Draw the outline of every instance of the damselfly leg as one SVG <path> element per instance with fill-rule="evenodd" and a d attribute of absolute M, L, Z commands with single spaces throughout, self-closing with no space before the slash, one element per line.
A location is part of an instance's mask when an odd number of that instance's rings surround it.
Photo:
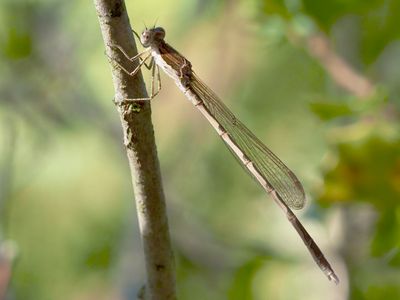
<path fill-rule="evenodd" d="M 145 63 L 146 68 L 151 69 L 151 94 L 149 98 L 152 99 L 158 94 L 161 89 L 161 82 L 159 66 L 154 62 L 154 58 L 152 58 L 149 66 L 148 67 Z M 158 90 L 154 91 L 154 84 L 156 79 L 155 78 L 157 75 L 157 89 Z M 129 101 L 129 99 L 125 99 L 128 101 Z"/>
<path fill-rule="evenodd" d="M 138 54 L 133 57 L 129 57 L 127 54 L 120 46 L 116 45 L 112 45 L 111 47 L 113 47 L 121 51 L 121 52 L 129 61 L 134 62 L 139 59 L 139 63 L 133 71 L 128 71 L 121 63 L 114 59 L 108 56 L 108 58 L 112 61 L 123 71 L 130 76 L 134 76 L 140 69 L 151 56 L 149 52 L 145 58 L 143 59 L 140 57 L 148 52 L 148 50 L 142 52 Z"/>
<path fill-rule="evenodd" d="M 140 69 L 144 65 L 147 69 L 151 70 L 151 92 L 149 97 L 139 98 L 130 98 L 124 99 L 122 104 L 130 103 L 138 101 L 147 101 L 151 100 L 158 94 L 161 89 L 161 84 L 160 73 L 158 65 L 154 63 L 154 59 L 149 52 L 149 49 L 146 50 L 132 57 L 129 56 L 121 46 L 113 44 L 115 45 L 108 45 L 111 47 L 119 50 L 130 62 L 134 62 L 139 60 L 139 63 L 133 71 L 130 71 L 119 62 L 112 58 L 108 56 L 108 58 L 124 72 L 130 76 L 134 76 Z M 155 92 L 155 80 L 157 80 L 157 89 Z M 150 63 L 148 64 L 145 62 L 151 57 Z M 143 58 L 142 57 L 143 55 L 147 55 Z"/>

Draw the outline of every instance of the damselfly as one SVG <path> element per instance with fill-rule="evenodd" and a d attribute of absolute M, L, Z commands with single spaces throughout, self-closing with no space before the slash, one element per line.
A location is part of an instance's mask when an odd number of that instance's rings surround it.
<path fill-rule="evenodd" d="M 119 49 L 126 58 L 133 62 L 138 61 L 138 65 L 131 73 L 117 61 L 118 66 L 129 75 L 134 76 L 143 64 L 152 70 L 151 93 L 149 98 L 125 99 L 123 103 L 131 103 L 137 101 L 150 100 L 158 93 L 161 87 L 159 68 L 172 78 L 179 88 L 198 110 L 202 113 L 225 143 L 229 149 L 242 165 L 273 199 L 283 211 L 307 247 L 316 263 L 329 279 L 336 283 L 340 281 L 317 245 L 290 208 L 299 209 L 303 207 L 305 202 L 305 196 L 303 188 L 300 182 L 291 170 L 249 130 L 246 126 L 242 124 L 207 85 L 203 83 L 192 69 L 191 63 L 182 55 L 171 46 L 165 42 L 165 30 L 159 27 L 144 30 L 140 37 L 136 33 L 145 50 L 132 58 L 118 45 L 110 45 L 111 47 Z M 157 80 L 157 89 L 155 92 L 155 80 Z M 150 65 L 145 63 L 150 58 Z"/>

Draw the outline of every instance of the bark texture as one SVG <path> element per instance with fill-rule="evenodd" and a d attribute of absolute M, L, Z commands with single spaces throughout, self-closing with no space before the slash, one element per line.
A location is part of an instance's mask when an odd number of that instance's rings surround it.
<path fill-rule="evenodd" d="M 134 105 L 117 106 L 121 121 L 127 154 L 132 175 L 132 179 L 143 246 L 147 274 L 146 299 L 176 299 L 174 265 L 173 256 L 169 234 L 164 193 L 162 188 L 160 170 L 157 154 L 153 129 L 151 121 L 151 110 L 149 101 L 144 101 Z M 129 62 L 121 53 L 109 46 L 114 44 L 122 47 L 131 57 L 138 53 L 129 22 L 124 1 L 120 0 L 94 0 L 107 55 L 110 59 L 111 65 L 113 60 L 120 61 L 124 66 Z M 120 102 L 124 99 L 141 98 L 148 97 L 140 71 L 136 76 L 132 77 L 117 68 L 113 67 L 112 74 L 115 91 L 115 101 Z"/>

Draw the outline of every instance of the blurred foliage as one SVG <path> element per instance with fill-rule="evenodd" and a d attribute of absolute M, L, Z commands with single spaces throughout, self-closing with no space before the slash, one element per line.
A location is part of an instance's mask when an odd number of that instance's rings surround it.
<path fill-rule="evenodd" d="M 368 242 L 351 247 L 351 253 L 343 245 L 343 254 L 348 265 L 351 285 L 350 299 L 398 299 L 400 295 L 398 287 L 400 283 L 399 271 L 392 268 L 399 268 L 400 254 L 400 172 L 399 163 L 400 159 L 399 96 L 397 90 L 400 82 L 384 76 L 384 72 L 391 72 L 389 67 L 385 71 L 381 70 L 383 60 L 387 60 L 386 65 L 398 63 L 400 57 L 387 56 L 388 50 L 398 43 L 399 33 L 396 22 L 400 16 L 400 1 L 327 1 L 264 1 L 264 12 L 268 15 L 278 15 L 290 24 L 300 15 L 305 15 L 314 24 L 308 34 L 320 30 L 329 35 L 336 41 L 339 52 L 355 66 L 369 74 L 374 74 L 374 79 L 381 86 L 367 99 L 359 99 L 336 93 L 322 96 L 319 102 L 311 102 L 311 109 L 325 122 L 330 144 L 323 175 L 324 182 L 318 201 L 323 205 L 340 204 L 344 207 L 360 202 L 369 203 L 377 214 L 373 238 L 370 242 L 370 255 L 381 258 L 379 272 L 386 280 L 377 285 L 376 267 L 371 267 L 372 258 L 367 259 L 368 255 L 354 259 L 354 253 L 365 253 L 361 248 L 367 246 Z M 345 221 L 345 230 L 355 230 L 346 236 L 351 239 L 351 234 L 357 233 L 357 228 L 351 227 L 351 221 Z M 372 220 L 363 219 L 365 228 L 371 227 Z M 341 41 L 347 41 L 355 45 L 341 45 Z M 362 280 L 354 279 L 362 274 Z"/>
<path fill-rule="evenodd" d="M 292 168 L 304 184 L 308 197 L 315 200 L 300 217 L 327 255 L 342 281 L 337 288 L 324 278 L 285 219 L 229 155 L 223 144 L 166 77 L 163 81 L 163 90 L 152 107 L 176 257 L 179 299 L 400 299 L 400 114 L 400 49 L 398 23 L 400 11 L 400 0 L 346 1 L 289 0 L 171 1 L 127 2 L 132 26 L 138 30 L 156 20 L 167 29 L 167 40 L 190 59 L 197 73 L 257 135 Z M 120 126 L 111 101 L 113 97 L 112 83 L 94 7 L 91 1 L 9 0 L 0 2 L 0 240 L 14 240 L 19 254 L 15 263 L 8 299 L 135 299 L 145 279 L 140 242 L 130 184 L 130 177 L 121 142 Z M 304 41 L 321 31 L 331 43 L 333 49 L 354 69 L 374 84 L 374 92 L 361 100 L 338 86 L 317 59 L 307 51 Z"/>
<path fill-rule="evenodd" d="M 337 145 L 338 157 L 340 158 L 334 168 L 328 171 L 325 175 L 325 192 L 320 196 L 320 200 L 327 203 L 349 201 L 364 201 L 373 204 L 376 208 L 384 211 L 397 205 L 400 191 L 400 177 L 399 158 L 400 145 L 399 141 L 387 141 L 377 137 L 373 137 L 354 143 L 342 143 Z"/>
<path fill-rule="evenodd" d="M 340 0 L 321 1 L 311 0 L 264 0 L 263 3 L 264 12 L 268 15 L 278 14 L 285 19 L 293 20 L 301 16 L 305 16 L 314 21 L 317 27 L 329 34 L 342 18 L 354 18 L 355 24 L 353 25 L 358 32 L 359 46 L 359 57 L 367 64 L 373 63 L 386 47 L 395 40 L 399 38 L 400 34 L 397 21 L 400 16 L 400 1 L 396 0 L 375 0 L 371 1 L 353 0 L 344 1 Z"/>
<path fill-rule="evenodd" d="M 238 268 L 234 276 L 231 288 L 228 292 L 228 300 L 236 300 L 253 299 L 253 290 L 252 286 L 253 282 L 253 279 L 257 273 L 263 266 L 265 262 L 265 258 L 261 257 L 255 256 Z"/>

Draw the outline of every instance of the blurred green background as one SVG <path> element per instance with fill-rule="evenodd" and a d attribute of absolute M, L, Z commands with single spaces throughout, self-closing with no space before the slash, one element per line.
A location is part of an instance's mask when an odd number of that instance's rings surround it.
<path fill-rule="evenodd" d="M 233 112 L 296 173 L 305 187 L 308 203 L 298 216 L 325 253 L 342 282 L 337 286 L 328 281 L 315 264 L 303 244 L 279 209 L 236 163 L 212 129 L 166 76 L 162 75 L 163 89 L 152 105 L 154 123 L 176 262 L 179 299 L 400 299 L 400 99 L 400 0 L 327 0 L 255 0 L 195 1 L 166 1 L 127 1 L 127 7 L 133 28 L 139 31 L 155 22 L 167 29 L 166 39 L 192 62 L 195 71 L 224 101 Z M 118 116 L 112 103 L 113 87 L 93 1 L 1 0 L 0 5 L 0 299 L 10 277 L 6 299 L 135 299 L 145 280 L 143 258 L 129 173 Z"/>

